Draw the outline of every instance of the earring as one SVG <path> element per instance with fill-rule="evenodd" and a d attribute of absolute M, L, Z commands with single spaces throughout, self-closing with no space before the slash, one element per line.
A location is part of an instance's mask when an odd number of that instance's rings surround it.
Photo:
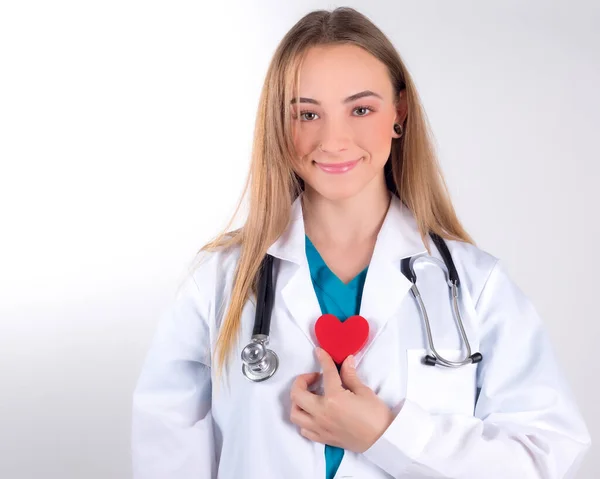
<path fill-rule="evenodd" d="M 394 123 L 394 125 L 393 127 L 395 132 L 401 137 L 403 134 L 403 129 L 402 125 L 398 123 Z"/>

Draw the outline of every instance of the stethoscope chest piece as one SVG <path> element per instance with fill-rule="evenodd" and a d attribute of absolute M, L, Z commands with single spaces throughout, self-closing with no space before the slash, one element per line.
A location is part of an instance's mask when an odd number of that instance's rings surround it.
<path fill-rule="evenodd" d="M 279 363 L 278 357 L 274 351 L 266 348 L 266 344 L 268 341 L 268 336 L 257 334 L 252 337 L 252 341 L 243 349 L 241 355 L 242 363 L 242 371 L 245 377 L 254 382 L 258 382 L 263 381 L 271 377 L 277 371 Z"/>
<path fill-rule="evenodd" d="M 401 259 L 401 271 L 412 284 L 411 292 L 418 304 L 425 327 L 427 338 L 427 353 L 423 359 L 424 364 L 433 366 L 437 365 L 453 368 L 481 362 L 483 358 L 482 354 L 478 352 L 473 353 L 465 329 L 460 312 L 459 301 L 459 290 L 460 282 L 457 271 L 447 246 L 443 239 L 434 233 L 429 233 L 432 239 L 440 253 L 442 261 L 429 255 L 418 255 Z M 418 288 L 416 275 L 413 265 L 421 257 L 438 265 L 444 272 L 446 276 L 446 281 L 450 289 L 453 313 L 463 343 L 465 347 L 465 355 L 463 359 L 453 361 L 444 358 L 436 351 L 433 341 L 430 321 Z M 279 360 L 276 354 L 268 348 L 271 314 L 274 301 L 272 270 L 273 257 L 267 254 L 263 260 L 259 274 L 255 320 L 251 341 L 242 351 L 241 356 L 243 373 L 246 378 L 254 382 L 261 382 L 273 376 L 279 367 Z"/>

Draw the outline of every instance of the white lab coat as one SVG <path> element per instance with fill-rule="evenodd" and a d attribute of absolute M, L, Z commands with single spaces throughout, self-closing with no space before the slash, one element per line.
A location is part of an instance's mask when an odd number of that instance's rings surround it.
<path fill-rule="evenodd" d="M 425 340 L 423 322 L 400 267 L 400 259 L 426 251 L 411 212 L 394 196 L 379 234 L 365 282 L 360 313 L 371 323 L 367 345 L 356 355 L 357 375 L 397 414 L 392 424 L 372 447 L 362 454 L 346 451 L 335 478 L 554 479 L 573 476 L 591 440 L 556 359 L 541 320 L 530 301 L 512 281 L 496 258 L 472 245 L 455 241 L 447 242 L 461 280 L 460 304 L 467 333 L 474 351 L 483 353 L 483 362 L 454 369 L 422 365 Z M 320 479 L 325 477 L 324 445 L 304 438 L 290 419 L 290 387 L 298 374 L 321 370 L 315 355 L 314 321 L 322 314 L 311 281 L 305 253 L 304 222 L 299 198 L 293 204 L 292 221 L 287 230 L 267 251 L 275 257 L 275 293 L 269 346 L 280 356 L 280 366 L 274 377 L 256 384 L 242 376 L 240 351 L 251 339 L 255 309 L 252 301 L 247 303 L 242 314 L 240 341 L 232 356 L 231 366 L 217 388 L 211 363 L 216 339 L 229 299 L 238 249 L 205 254 L 201 265 L 191 274 L 161 318 L 133 395 L 132 446 L 134 479 L 272 479 L 293 478 Z M 430 317 L 436 348 L 448 359 L 458 358 L 461 346 L 443 273 L 437 266 L 417 263 L 418 284 Z M 432 255 L 441 258 L 433 244 Z"/>

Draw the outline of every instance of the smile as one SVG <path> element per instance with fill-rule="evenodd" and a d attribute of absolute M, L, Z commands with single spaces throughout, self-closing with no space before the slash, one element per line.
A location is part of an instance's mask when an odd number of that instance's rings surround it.
<path fill-rule="evenodd" d="M 341 163 L 328 163 L 330 164 L 316 162 L 316 165 L 323 171 L 327 173 L 336 174 L 340 174 L 348 172 L 356 166 L 363 157 L 353 161 Z"/>

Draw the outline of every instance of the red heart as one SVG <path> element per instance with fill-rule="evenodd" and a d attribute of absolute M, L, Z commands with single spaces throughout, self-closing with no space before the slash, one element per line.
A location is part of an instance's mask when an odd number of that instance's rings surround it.
<path fill-rule="evenodd" d="M 359 351 L 365 344 L 368 338 L 369 330 L 369 325 L 367 320 L 363 317 L 359 315 L 352 316 L 342 322 L 335 315 L 329 314 L 324 314 L 317 319 L 315 326 L 315 333 L 318 341 L 321 348 L 328 352 L 332 358 L 338 365 L 343 363 L 346 357 Z"/>

